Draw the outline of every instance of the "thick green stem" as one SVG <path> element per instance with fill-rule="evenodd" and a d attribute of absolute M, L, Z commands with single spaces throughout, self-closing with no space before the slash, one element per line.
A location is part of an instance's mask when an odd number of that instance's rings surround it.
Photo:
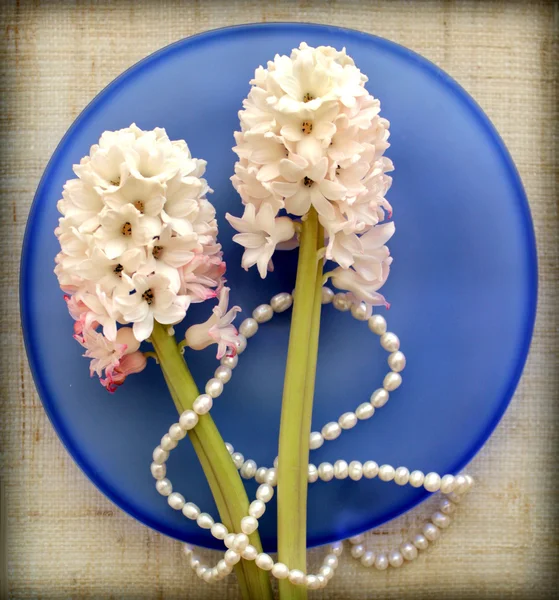
<path fill-rule="evenodd" d="M 318 346 L 318 335 L 320 323 L 322 264 L 317 251 L 323 245 L 323 235 L 315 210 L 311 209 L 306 220 L 302 224 L 292 320 L 291 325 L 282 404 L 279 444 L 278 487 L 278 544 L 279 560 L 292 568 L 306 571 L 307 470 L 315 375 Z M 282 600 L 303 600 L 308 596 L 305 586 L 294 586 L 287 580 L 280 580 L 280 596 Z"/>
<path fill-rule="evenodd" d="M 201 416 L 196 427 L 189 431 L 189 437 L 200 461 L 214 497 L 222 521 L 229 531 L 239 533 L 241 519 L 248 514 L 249 501 L 244 486 L 220 434 L 211 416 L 207 414 Z M 155 323 L 151 339 L 172 397 L 179 413 L 192 408 L 193 402 L 200 393 L 173 337 L 169 335 L 165 326 Z M 254 562 L 242 560 L 235 567 L 240 587 L 244 598 L 252 600 L 271 600 L 273 596 L 269 577 L 267 573 L 258 568 Z M 249 535 L 250 542 L 259 552 L 263 552 L 258 532 Z"/>

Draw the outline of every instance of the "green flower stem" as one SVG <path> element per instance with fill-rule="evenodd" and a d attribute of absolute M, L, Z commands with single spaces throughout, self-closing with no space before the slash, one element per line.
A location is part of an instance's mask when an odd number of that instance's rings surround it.
<path fill-rule="evenodd" d="M 230 532 L 240 533 L 240 520 L 248 514 L 249 502 L 245 488 L 222 438 L 211 416 L 208 414 L 200 416 L 198 424 L 188 434 L 202 466 L 210 487 L 222 521 Z M 174 337 L 168 334 L 166 327 L 156 322 L 150 339 L 156 353 L 169 389 L 179 414 L 188 409 L 192 409 L 193 402 L 199 394 L 196 384 L 181 354 Z M 235 567 L 236 572 L 243 597 L 248 600 L 272 600 L 273 597 L 269 575 L 257 567 L 254 562 L 242 560 Z M 263 552 L 258 530 L 249 536 L 250 542 L 259 552 Z"/>
<path fill-rule="evenodd" d="M 317 252 L 323 244 L 323 236 L 316 211 L 312 208 L 302 225 L 295 291 L 282 403 L 279 443 L 278 485 L 278 544 L 279 560 L 293 569 L 299 569 L 306 573 L 307 468 L 309 452 L 309 444 L 320 321 L 322 274 L 322 262 Z M 307 589 L 303 586 L 295 586 L 287 580 L 280 580 L 279 584 L 281 600 L 303 600 L 307 598 Z"/>

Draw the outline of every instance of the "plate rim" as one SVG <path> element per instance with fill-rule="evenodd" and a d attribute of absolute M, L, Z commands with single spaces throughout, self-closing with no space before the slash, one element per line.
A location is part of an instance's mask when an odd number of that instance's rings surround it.
<path fill-rule="evenodd" d="M 263 23 L 246 23 L 206 30 L 181 39 L 162 47 L 130 66 L 98 92 L 73 121 L 55 148 L 42 174 L 28 214 L 23 241 L 20 262 L 19 291 L 20 316 L 25 350 L 33 380 L 43 407 L 60 441 L 74 462 L 95 487 L 117 507 L 144 525 L 172 538 L 183 541 L 173 529 L 153 519 L 147 511 L 141 513 L 116 492 L 104 479 L 95 473 L 76 445 L 72 443 L 64 425 L 58 419 L 51 396 L 47 391 L 40 368 L 40 361 L 31 338 L 29 325 L 31 318 L 30 300 L 26 291 L 29 285 L 32 240 L 39 203 L 53 172 L 60 162 L 60 156 L 69 140 L 94 109 L 134 75 L 179 50 L 215 37 L 256 29 L 316 29 L 374 40 L 377 45 L 401 55 L 415 63 L 417 67 L 437 77 L 466 105 L 492 140 L 516 192 L 526 244 L 529 250 L 527 273 L 528 285 L 525 323 L 516 363 L 494 416 L 472 444 L 472 451 L 463 455 L 457 465 L 456 472 L 460 471 L 477 455 L 496 429 L 513 398 L 528 358 L 537 312 L 538 286 L 538 266 L 537 243 L 529 202 L 518 170 L 506 145 L 489 117 L 471 95 L 451 76 L 427 58 L 397 42 L 355 29 L 310 22 L 275 21 Z M 404 508 L 388 512 L 383 519 L 372 526 L 378 527 L 415 508 L 432 495 L 425 490 L 416 500 Z M 343 538 L 334 535 L 326 539 L 320 538 L 306 545 L 310 548 L 350 537 L 371 529 L 370 521 L 345 533 Z M 209 544 L 205 537 L 195 534 L 187 537 L 192 544 L 207 548 L 219 548 L 219 544 Z"/>

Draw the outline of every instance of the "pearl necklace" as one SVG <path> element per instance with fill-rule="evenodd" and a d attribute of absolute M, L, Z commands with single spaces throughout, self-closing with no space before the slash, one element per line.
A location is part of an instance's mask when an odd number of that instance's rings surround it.
<path fill-rule="evenodd" d="M 222 541 L 227 549 L 223 558 L 213 567 L 203 564 L 190 545 L 184 544 L 185 552 L 198 576 L 208 582 L 222 579 L 231 573 L 234 565 L 242 559 L 253 560 L 259 568 L 271 572 L 274 577 L 313 589 L 325 587 L 333 576 L 343 549 L 342 541 L 332 544 L 317 574 L 306 574 L 298 569 L 291 569 L 283 563 L 274 561 L 270 555 L 258 552 L 249 542 L 248 536 L 258 528 L 258 520 L 265 512 L 267 503 L 272 499 L 277 481 L 277 456 L 271 468 L 259 467 L 253 459 L 247 459 L 230 444 L 225 444 L 243 479 L 255 478 L 259 485 L 255 500 L 249 505 L 249 514 L 241 519 L 241 534 L 230 533 L 225 525 L 216 521 L 192 502 L 187 502 L 182 494 L 173 491 L 172 483 L 166 476 L 166 463 L 170 453 L 198 422 L 199 416 L 210 412 L 215 398 L 219 397 L 238 363 L 238 356 L 247 348 L 247 340 L 258 332 L 260 324 L 270 321 L 275 313 L 285 312 L 293 304 L 293 295 L 284 292 L 273 297 L 269 304 L 263 304 L 254 309 L 252 316 L 240 323 L 236 356 L 223 356 L 220 365 L 205 386 L 205 392 L 194 401 L 192 410 L 186 410 L 180 415 L 179 422 L 172 425 L 154 450 L 151 472 L 156 481 L 157 492 L 166 497 L 171 508 L 181 511 L 186 518 L 194 520 L 201 529 L 209 529 L 214 537 Z M 370 479 L 377 477 L 382 481 L 425 488 L 429 492 L 440 492 L 444 497 L 439 504 L 439 508 L 423 526 L 422 531 L 396 549 L 378 554 L 364 548 L 364 534 L 349 538 L 352 556 L 366 566 L 384 570 L 390 566 L 396 568 L 416 558 L 419 550 L 424 550 L 441 536 L 441 531 L 447 528 L 457 504 L 473 485 L 473 479 L 468 475 L 440 475 L 434 472 L 425 475 L 422 471 L 379 464 L 371 460 L 365 462 L 337 460 L 334 464 L 323 462 L 317 467 L 313 464 L 308 464 L 308 483 L 349 478 L 356 482 L 364 477 Z M 365 304 L 354 304 L 345 293 L 335 293 L 325 286 L 322 291 L 322 304 L 331 304 L 341 312 L 350 311 L 355 319 L 368 322 L 369 329 L 379 337 L 381 345 L 389 354 L 388 363 L 391 370 L 383 379 L 383 387 L 374 391 L 369 402 L 362 403 L 352 412 L 343 413 L 338 420 L 325 424 L 320 431 L 311 432 L 309 440 L 311 451 L 321 447 L 324 443 L 338 438 L 344 430 L 353 429 L 359 420 L 367 420 L 388 401 L 390 393 L 402 384 L 401 372 L 406 366 L 406 357 L 400 350 L 400 341 L 394 333 L 388 332 L 386 320 L 380 315 L 369 316 Z"/>

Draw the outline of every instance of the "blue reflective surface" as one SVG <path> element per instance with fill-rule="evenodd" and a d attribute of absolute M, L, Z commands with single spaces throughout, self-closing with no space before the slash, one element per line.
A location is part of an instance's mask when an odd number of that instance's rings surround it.
<path fill-rule="evenodd" d="M 232 231 L 224 218 L 225 211 L 241 214 L 241 202 L 229 182 L 236 156 L 231 151 L 238 113 L 255 68 L 278 53 L 287 53 L 303 40 L 312 45 L 345 46 L 369 80 L 367 89 L 381 100 L 382 114 L 391 121 L 391 147 L 386 154 L 395 162 L 394 183 L 388 197 L 394 208 L 396 233 L 389 245 L 395 262 L 384 292 L 393 307 L 384 313 L 408 358 L 403 385 L 374 417 L 312 454 L 311 461 L 368 460 L 427 471 L 454 472 L 462 468 L 486 441 L 506 408 L 516 386 L 527 355 L 535 314 L 537 278 L 535 243 L 526 198 L 511 158 L 490 122 L 473 100 L 446 74 L 421 57 L 396 44 L 355 31 L 305 24 L 258 24 L 213 31 L 175 43 L 134 66 L 99 94 L 77 119 L 53 155 L 36 194 L 25 237 L 21 277 L 22 318 L 29 361 L 44 407 L 66 448 L 95 485 L 122 509 L 158 531 L 201 546 L 220 547 L 220 543 L 174 510 L 156 493 L 149 470 L 152 450 L 177 415 L 157 366 L 151 364 L 142 375 L 131 377 L 113 397 L 88 376 L 87 363 L 72 336 L 72 324 L 52 269 L 58 245 L 53 233 L 58 217 L 56 206 L 64 181 L 73 176 L 71 168 L 106 129 L 117 129 L 135 122 L 142 128 L 165 127 L 171 139 L 186 139 L 194 156 L 208 160 L 207 178 L 215 192 L 210 198 L 217 208 L 233 301 L 247 312 L 279 291 L 291 291 L 295 282 L 296 252 L 277 254 L 275 272 L 262 282 L 255 271 L 240 270 L 241 249 L 231 241 Z M 246 456 L 269 466 L 276 454 L 281 395 L 290 313 L 273 318 L 252 341 L 212 413 L 224 437 Z M 323 313 L 313 427 L 317 427 L 362 403 L 381 382 L 387 369 L 386 354 L 365 325 L 326 306 Z M 377 526 L 414 506 L 428 495 L 425 491 L 367 480 L 312 484 L 309 491 L 308 543 L 315 546 Z M 175 489 L 216 516 L 215 505 L 189 442 L 185 441 L 172 454 L 167 469 Z M 188 355 L 189 364 L 200 386 L 211 376 L 216 365 L 214 350 Z M 274 499 L 259 528 L 268 551 L 276 548 Z M 189 323 L 207 318 L 211 307 L 193 306 Z M 256 491 L 254 482 L 246 483 L 251 496 Z"/>

